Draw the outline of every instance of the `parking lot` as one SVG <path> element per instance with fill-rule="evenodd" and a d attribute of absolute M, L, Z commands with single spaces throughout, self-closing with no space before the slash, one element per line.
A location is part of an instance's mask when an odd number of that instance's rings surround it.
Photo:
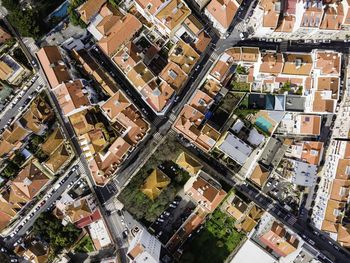
<path fill-rule="evenodd" d="M 150 227 L 150 229 L 159 240 L 165 245 L 172 236 L 180 227 L 190 215 L 196 206 L 181 192 L 180 195 L 176 196 L 174 200 L 168 206 L 165 210 L 156 220 Z"/>

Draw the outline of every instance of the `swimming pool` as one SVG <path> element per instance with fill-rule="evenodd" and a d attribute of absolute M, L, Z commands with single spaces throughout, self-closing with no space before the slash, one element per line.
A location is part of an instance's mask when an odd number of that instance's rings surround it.
<path fill-rule="evenodd" d="M 256 119 L 255 124 L 256 125 L 264 131 L 267 132 L 269 132 L 272 127 L 272 125 L 269 121 L 264 118 L 264 117 L 261 116 Z"/>
<path fill-rule="evenodd" d="M 68 15 L 68 13 L 69 1 L 67 1 L 65 2 L 50 14 L 48 17 L 49 18 L 57 17 L 62 18 Z"/>

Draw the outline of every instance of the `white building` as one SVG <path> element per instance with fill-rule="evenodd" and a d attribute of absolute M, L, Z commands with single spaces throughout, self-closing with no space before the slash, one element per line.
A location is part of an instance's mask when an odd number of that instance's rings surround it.
<path fill-rule="evenodd" d="M 134 263 L 156 263 L 160 262 L 160 253 L 162 245 L 158 239 L 149 233 L 144 229 L 139 232 L 131 242 L 127 254 L 128 258 Z"/>

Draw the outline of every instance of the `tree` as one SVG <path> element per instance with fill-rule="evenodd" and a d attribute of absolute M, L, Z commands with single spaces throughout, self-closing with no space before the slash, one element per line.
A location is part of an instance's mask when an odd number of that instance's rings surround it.
<path fill-rule="evenodd" d="M 10 12 L 18 9 L 19 4 L 19 0 L 2 0 L 1 3 L 3 7 L 4 7 Z"/>

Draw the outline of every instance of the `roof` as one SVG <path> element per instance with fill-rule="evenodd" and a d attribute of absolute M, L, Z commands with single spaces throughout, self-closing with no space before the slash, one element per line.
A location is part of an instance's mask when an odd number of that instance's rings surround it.
<path fill-rule="evenodd" d="M 98 13 L 101 8 L 106 2 L 106 0 L 88 0 L 82 5 L 78 8 L 78 12 L 80 13 L 80 17 L 87 25 L 93 17 L 94 16 Z"/>
<path fill-rule="evenodd" d="M 39 60 L 42 68 L 51 87 L 53 88 L 62 83 L 71 80 L 71 75 L 70 77 L 69 71 L 64 62 L 58 46 L 45 46 L 36 53 Z"/>
<path fill-rule="evenodd" d="M 325 210 L 325 215 L 324 219 L 331 222 L 336 223 L 338 223 L 342 221 L 343 215 L 342 213 L 345 208 L 346 202 L 340 202 L 335 200 L 329 199 L 327 203 L 326 212 Z"/>
<path fill-rule="evenodd" d="M 42 151 L 46 154 L 49 155 L 53 153 L 65 140 L 65 138 L 62 133 L 60 129 L 61 128 L 56 128 L 49 136 L 46 140 L 41 146 Z"/>
<path fill-rule="evenodd" d="M 139 55 L 141 51 L 133 42 L 129 42 L 113 57 L 113 61 L 127 74 L 129 70 L 129 68 L 133 68 L 136 64 L 142 60 L 141 56 Z"/>
<path fill-rule="evenodd" d="M 303 145 L 301 157 L 302 160 L 305 161 L 310 164 L 319 165 L 322 158 L 323 150 L 323 142 L 311 141 L 307 141 L 303 142 Z"/>
<path fill-rule="evenodd" d="M 1 60 L 0 63 L 0 79 L 2 80 L 6 80 L 12 75 L 14 71 L 8 64 Z"/>
<path fill-rule="evenodd" d="M 340 30 L 344 19 L 344 10 L 343 5 L 340 1 L 339 3 L 334 3 L 331 5 L 326 5 L 324 9 L 324 13 L 322 21 L 320 25 L 320 29 L 335 30 Z"/>
<path fill-rule="evenodd" d="M 88 203 L 87 198 L 83 198 L 78 200 L 77 200 L 72 204 L 67 206 L 65 212 L 70 219 L 72 223 L 74 223 L 86 217 L 89 217 L 92 213 L 93 212 L 90 207 Z"/>
<path fill-rule="evenodd" d="M 12 36 L 3 29 L 4 28 L 0 26 L 0 44 L 1 44 L 8 40 L 12 38 Z"/>
<path fill-rule="evenodd" d="M 227 133 L 223 138 L 218 144 L 218 148 L 232 159 L 238 163 L 238 164 L 243 165 L 250 155 L 252 153 L 253 149 L 246 143 L 233 134 L 229 132 L 227 132 Z"/>
<path fill-rule="evenodd" d="M 45 166 L 48 167 L 51 171 L 55 173 L 69 160 L 71 156 L 70 150 L 64 145 L 66 144 L 62 144 L 61 146 L 52 153 L 47 161 L 45 161 Z"/>
<path fill-rule="evenodd" d="M 339 179 L 346 180 L 350 179 L 350 159 L 339 159 L 335 176 L 335 179 Z"/>
<path fill-rule="evenodd" d="M 330 75 L 338 75 L 340 74 L 341 66 L 341 54 L 337 52 L 331 51 L 317 51 L 316 54 L 316 58 L 315 67 L 320 69 L 321 70 L 321 74 Z"/>
<path fill-rule="evenodd" d="M 163 3 L 165 1 L 161 0 L 135 0 L 135 3 L 139 5 L 142 9 L 146 10 L 152 15 L 154 15 L 159 8 Z"/>
<path fill-rule="evenodd" d="M 22 144 L 21 141 L 22 141 L 28 136 L 30 132 L 24 128 L 18 123 L 20 122 L 15 122 L 14 124 L 4 130 L 4 131 L 0 136 L 0 157 L 4 157 L 3 156 L 8 154 L 9 153 L 13 150 L 17 148 Z"/>
<path fill-rule="evenodd" d="M 191 13 L 191 11 L 187 6 L 182 0 L 168 0 L 160 7 L 158 11 L 155 15 L 155 17 L 171 31 L 176 28 L 184 22 L 184 21 Z"/>
<path fill-rule="evenodd" d="M 280 256 L 285 257 L 292 253 L 297 249 L 299 242 L 299 241 L 296 236 L 292 235 L 287 232 L 282 224 L 278 223 L 275 221 L 272 225 L 270 230 L 265 233 L 259 237 L 260 241 L 271 249 Z"/>
<path fill-rule="evenodd" d="M 187 75 L 181 68 L 181 67 L 173 62 L 170 61 L 165 67 L 159 75 L 159 76 L 162 80 L 166 82 L 174 89 L 176 93 L 180 92 L 188 76 Z"/>
<path fill-rule="evenodd" d="M 262 0 L 260 1 L 260 5 L 264 10 L 263 23 L 263 27 L 271 28 L 274 29 L 276 28 L 278 23 L 279 17 L 281 10 L 281 4 L 280 0 Z"/>
<path fill-rule="evenodd" d="M 161 169 L 155 168 L 152 172 L 147 178 L 144 182 L 141 188 L 141 190 L 146 196 L 152 200 L 154 200 L 160 195 L 161 191 L 169 185 L 171 180 L 170 179 L 165 173 L 160 170 Z"/>
<path fill-rule="evenodd" d="M 282 73 L 288 75 L 301 75 L 310 76 L 310 75 L 312 68 L 313 63 L 312 58 L 310 54 L 294 53 L 285 53 L 283 54 L 285 63 L 283 68 Z"/>
<path fill-rule="evenodd" d="M 334 113 L 336 105 L 336 100 L 332 99 L 329 95 L 330 95 L 329 92 L 325 91 L 315 91 L 313 101 L 313 106 L 312 108 L 313 112 L 318 113 L 316 112 L 323 113 Z"/>
<path fill-rule="evenodd" d="M 237 1 L 235 0 L 213 0 L 207 5 L 206 9 L 217 22 L 226 30 L 229 28 L 238 9 L 239 5 Z"/>
<path fill-rule="evenodd" d="M 267 180 L 269 176 L 269 170 L 268 170 L 259 164 L 257 164 L 254 169 L 250 177 L 250 180 L 254 182 L 254 183 L 260 187 L 264 187 L 263 186 Z"/>
<path fill-rule="evenodd" d="M 25 166 L 13 180 L 11 184 L 12 189 L 16 195 L 20 197 L 28 200 L 32 200 L 50 180 L 50 178 L 41 171 L 37 166 L 37 165 L 31 162 Z"/>
<path fill-rule="evenodd" d="M 106 113 L 110 120 L 115 121 L 117 116 L 128 107 L 131 105 L 130 101 L 128 99 L 123 93 L 123 92 L 119 90 L 110 98 L 104 103 L 101 105 L 101 109 Z"/>
<path fill-rule="evenodd" d="M 315 115 L 300 115 L 300 128 L 299 133 L 303 135 L 320 135 L 321 125 L 321 116 Z"/>
<path fill-rule="evenodd" d="M 177 158 L 176 162 L 178 165 L 189 173 L 193 175 L 197 174 L 200 169 L 201 171 L 202 166 L 200 163 L 188 154 L 184 152 L 181 152 Z"/>
<path fill-rule="evenodd" d="M 188 195 L 204 209 L 212 213 L 218 206 L 225 197 L 227 193 L 222 189 L 220 185 L 207 175 L 203 171 L 195 177 L 192 177 L 186 184 L 185 189 L 185 193 Z M 201 175 L 201 174 L 205 174 L 205 177 Z"/>
<path fill-rule="evenodd" d="M 283 57 L 281 53 L 265 53 L 262 57 L 262 63 L 261 63 L 259 71 L 265 73 L 277 74 L 281 73 L 283 66 Z"/>
<path fill-rule="evenodd" d="M 159 112 L 163 111 L 166 106 L 169 102 L 175 91 L 173 89 L 169 84 L 165 82 L 161 82 L 159 86 L 155 81 L 153 81 L 148 84 L 141 89 L 141 94 L 145 97 L 148 104 L 152 107 L 154 111 Z"/>
<path fill-rule="evenodd" d="M 70 81 L 59 85 L 54 88 L 53 91 L 56 97 L 62 111 L 64 115 L 68 115 L 69 114 L 73 111 L 82 107 L 90 105 L 90 103 L 87 94 L 87 90 L 85 89 L 81 80 L 73 80 L 75 81 Z"/>
<path fill-rule="evenodd" d="M 183 71 L 187 74 L 191 71 L 193 67 L 197 62 L 199 60 L 200 56 L 190 45 L 186 43 L 182 40 L 179 40 L 176 45 L 173 46 L 168 55 L 168 60 L 173 62 L 180 66 Z"/>
<path fill-rule="evenodd" d="M 331 191 L 330 198 L 334 200 L 343 202 L 347 202 L 348 198 L 349 198 L 350 184 L 350 180 L 334 179 L 333 179 Z"/>
<path fill-rule="evenodd" d="M 263 249 L 250 239 L 248 239 L 239 249 L 238 251 L 234 256 L 230 263 L 250 263 L 258 260 L 259 263 L 274 263 L 276 262 L 275 258 L 266 251 Z M 251 252 L 253 251 L 254 253 Z"/>
<path fill-rule="evenodd" d="M 105 35 L 98 43 L 102 50 L 109 56 L 110 56 L 119 49 L 121 45 L 126 43 L 133 38 L 136 32 L 138 32 L 142 27 L 141 22 L 133 15 L 128 13 L 123 17 L 121 18 L 113 24 L 113 27 L 109 30 L 108 35 Z"/>
<path fill-rule="evenodd" d="M 49 255 L 49 251 L 48 247 L 44 247 L 44 245 L 40 242 L 32 242 L 28 248 L 23 252 L 23 256 L 29 259 L 31 261 L 29 262 L 38 263 L 44 263 L 48 262 Z"/>

